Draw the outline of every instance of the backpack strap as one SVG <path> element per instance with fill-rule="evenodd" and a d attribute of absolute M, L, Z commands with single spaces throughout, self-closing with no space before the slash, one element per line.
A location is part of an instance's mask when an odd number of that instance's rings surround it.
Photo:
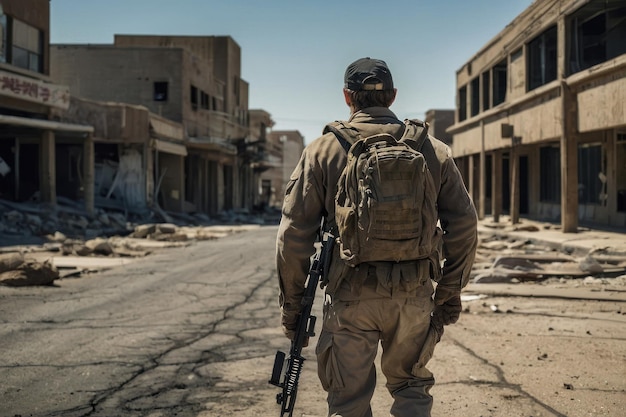
<path fill-rule="evenodd" d="M 336 121 L 328 124 L 324 129 L 323 134 L 329 133 L 329 132 L 333 133 L 343 148 L 348 152 L 353 144 L 361 138 L 361 136 L 357 129 L 355 128 L 347 122 L 341 121 Z"/>
<path fill-rule="evenodd" d="M 403 141 L 412 142 L 414 149 L 420 151 L 428 135 L 429 124 L 425 122 L 418 119 L 404 119 L 405 126 L 405 130 L 400 140 Z"/>

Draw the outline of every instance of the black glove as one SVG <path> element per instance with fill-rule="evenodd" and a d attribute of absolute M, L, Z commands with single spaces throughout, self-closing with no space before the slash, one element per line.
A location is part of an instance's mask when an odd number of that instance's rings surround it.
<path fill-rule="evenodd" d="M 433 321 L 439 325 L 447 325 L 456 323 L 460 316 L 462 310 L 462 306 L 460 294 L 460 290 L 453 290 L 442 287 L 438 287 L 435 294 L 434 300 L 435 306 L 433 314 Z"/>

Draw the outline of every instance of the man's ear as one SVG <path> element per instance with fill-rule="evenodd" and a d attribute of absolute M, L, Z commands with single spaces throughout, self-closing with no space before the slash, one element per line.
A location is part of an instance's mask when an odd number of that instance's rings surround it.
<path fill-rule="evenodd" d="M 350 96 L 351 91 L 345 88 L 343 88 L 343 92 L 346 105 L 349 107 L 351 107 L 351 94 Z"/>
<path fill-rule="evenodd" d="M 390 103 L 389 104 L 389 108 L 392 105 L 395 100 L 395 99 L 397 95 L 397 90 L 398 89 L 394 88 L 394 93 L 393 98 L 392 98 Z"/>

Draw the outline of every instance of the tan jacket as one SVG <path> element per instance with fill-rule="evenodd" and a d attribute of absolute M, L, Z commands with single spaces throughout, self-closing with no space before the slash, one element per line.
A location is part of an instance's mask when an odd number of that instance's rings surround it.
<path fill-rule="evenodd" d="M 290 315 L 299 311 L 311 257 L 315 251 L 315 243 L 322 218 L 334 226 L 334 202 L 339 178 L 347 160 L 346 152 L 331 132 L 318 138 L 306 147 L 287 185 L 277 239 L 277 268 L 280 286 L 280 305 L 284 314 Z M 477 217 L 475 208 L 452 157 L 449 146 L 429 135 L 421 151 L 424 155 L 439 191 L 437 202 L 441 225 L 444 231 L 444 255 L 446 260 L 440 285 L 458 291 L 467 284 L 477 245 Z M 386 107 L 372 107 L 354 113 L 349 120 L 350 124 L 358 129 L 363 137 L 378 133 L 389 133 L 400 139 L 405 125 Z M 334 258 L 330 273 L 332 285 L 337 276 L 353 273 L 353 268 L 342 268 Z"/>

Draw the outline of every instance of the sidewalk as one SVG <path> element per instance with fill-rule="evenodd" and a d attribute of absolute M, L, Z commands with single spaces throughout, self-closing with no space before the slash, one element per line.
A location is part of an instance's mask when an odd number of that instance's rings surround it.
<path fill-rule="evenodd" d="M 557 250 L 573 254 L 584 255 L 593 250 L 601 250 L 607 255 L 622 256 L 626 257 L 626 228 L 616 228 L 612 231 L 588 228 L 580 226 L 578 233 L 562 233 L 559 224 L 542 222 L 526 219 L 520 219 L 520 223 L 512 225 L 508 216 L 501 216 L 498 223 L 493 222 L 493 217 L 489 216 L 479 221 L 478 231 L 481 238 L 485 238 L 494 235 L 501 238 L 530 241 L 536 244 L 543 244 Z"/>
<path fill-rule="evenodd" d="M 507 215 L 496 224 L 491 216 L 481 220 L 478 227 L 479 237 L 483 242 L 490 240 L 505 241 L 509 244 L 513 242 L 524 242 L 524 246 L 546 251 L 546 256 L 551 256 L 550 251 L 555 251 L 580 260 L 590 253 L 594 257 L 618 266 L 626 266 L 626 229 L 611 231 L 579 227 L 578 233 L 563 233 L 560 229 L 560 225 L 524 219 L 520 219 L 520 223 L 513 225 Z M 464 290 L 464 294 L 467 299 L 482 295 L 495 296 L 507 296 L 572 299 L 626 302 L 626 290 L 623 286 L 624 279 L 612 280 L 595 279 L 591 274 L 587 279 L 563 279 L 559 282 L 552 280 L 548 286 L 543 281 L 510 283 L 502 282 L 480 283 L 470 282 Z"/>

